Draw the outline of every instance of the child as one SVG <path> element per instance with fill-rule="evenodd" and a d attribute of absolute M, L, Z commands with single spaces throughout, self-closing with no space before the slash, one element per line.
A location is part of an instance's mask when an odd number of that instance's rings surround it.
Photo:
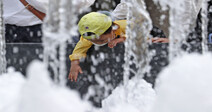
<path fill-rule="evenodd" d="M 83 73 L 81 68 L 79 65 L 79 60 L 86 57 L 86 54 L 88 50 L 93 44 L 98 46 L 102 46 L 108 44 L 108 47 L 112 48 L 116 46 L 118 42 L 119 43 L 124 42 L 126 38 L 125 34 L 126 24 L 126 20 L 118 20 L 113 22 L 111 18 L 108 16 L 104 14 L 97 12 L 92 12 L 88 14 L 87 14 L 81 18 L 81 19 L 78 24 L 79 31 L 81 35 L 80 41 L 77 44 L 73 52 L 69 57 L 71 61 L 71 66 L 69 76 L 69 78 L 72 82 L 73 80 L 77 81 L 78 72 Z"/>

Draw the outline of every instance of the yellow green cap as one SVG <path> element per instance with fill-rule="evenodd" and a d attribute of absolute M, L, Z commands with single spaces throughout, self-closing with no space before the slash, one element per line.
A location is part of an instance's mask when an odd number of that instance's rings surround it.
<path fill-rule="evenodd" d="M 78 28 L 80 33 L 83 37 L 84 38 L 89 39 L 93 39 L 98 37 L 104 33 L 112 24 L 112 19 L 108 16 L 107 15 L 96 12 L 93 12 L 89 13 L 83 16 L 80 20 L 78 24 Z M 95 36 L 93 35 L 87 35 L 89 36 L 83 35 L 88 32 L 91 32 L 95 34 Z"/>

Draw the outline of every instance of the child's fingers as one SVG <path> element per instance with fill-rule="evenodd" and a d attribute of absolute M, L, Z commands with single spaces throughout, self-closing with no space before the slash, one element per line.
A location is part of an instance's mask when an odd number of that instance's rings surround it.
<path fill-rule="evenodd" d="M 156 43 L 161 42 L 161 40 L 159 39 L 154 41 Z"/>
<path fill-rule="evenodd" d="M 158 40 L 160 38 L 153 38 L 151 39 L 153 43 L 154 42 Z"/>
<path fill-rule="evenodd" d="M 169 39 L 165 38 L 163 38 L 162 41 L 162 43 L 168 43 L 169 41 Z"/>
<path fill-rule="evenodd" d="M 70 72 L 69 74 L 69 78 L 73 83 L 74 79 L 75 81 L 78 74 L 77 72 Z"/>
<path fill-rule="evenodd" d="M 153 43 L 157 43 L 162 42 L 162 39 L 157 38 L 152 40 Z"/>
<path fill-rule="evenodd" d="M 69 73 L 68 79 L 71 80 L 71 73 Z"/>
<path fill-rule="evenodd" d="M 78 72 L 74 72 L 72 75 L 72 82 L 74 79 L 75 83 L 77 80 Z"/>
<path fill-rule="evenodd" d="M 70 71 L 69 76 L 69 80 L 73 81 L 73 77 Z"/>
<path fill-rule="evenodd" d="M 152 43 L 168 43 L 169 41 L 169 39 L 165 38 L 153 38 L 152 41 Z"/>
<path fill-rule="evenodd" d="M 75 75 L 74 78 L 75 82 L 77 82 L 77 76 L 79 75 Z"/>
<path fill-rule="evenodd" d="M 117 45 L 117 41 L 116 43 L 115 41 L 113 46 L 116 46 Z"/>
<path fill-rule="evenodd" d="M 110 43 L 108 43 L 108 47 L 113 48 L 113 45 Z"/>
<path fill-rule="evenodd" d="M 115 46 L 111 45 L 108 47 L 112 48 Z"/>
<path fill-rule="evenodd" d="M 80 67 L 79 71 L 82 75 L 83 72 L 82 69 Z"/>

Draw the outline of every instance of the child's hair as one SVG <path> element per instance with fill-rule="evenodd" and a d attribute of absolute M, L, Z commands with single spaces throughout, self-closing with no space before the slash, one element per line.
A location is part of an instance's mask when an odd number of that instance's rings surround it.
<path fill-rule="evenodd" d="M 113 23 L 112 24 L 103 34 L 107 34 L 111 32 L 112 31 L 112 27 L 116 24 Z"/>

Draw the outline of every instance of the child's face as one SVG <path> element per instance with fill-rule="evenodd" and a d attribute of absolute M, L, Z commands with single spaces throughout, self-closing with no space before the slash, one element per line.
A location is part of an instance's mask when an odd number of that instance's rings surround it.
<path fill-rule="evenodd" d="M 102 44 L 107 43 L 114 39 L 115 37 L 115 33 L 114 32 L 116 31 L 112 30 L 111 33 L 101 35 L 99 38 L 93 39 L 87 39 L 90 41 L 96 44 Z"/>

